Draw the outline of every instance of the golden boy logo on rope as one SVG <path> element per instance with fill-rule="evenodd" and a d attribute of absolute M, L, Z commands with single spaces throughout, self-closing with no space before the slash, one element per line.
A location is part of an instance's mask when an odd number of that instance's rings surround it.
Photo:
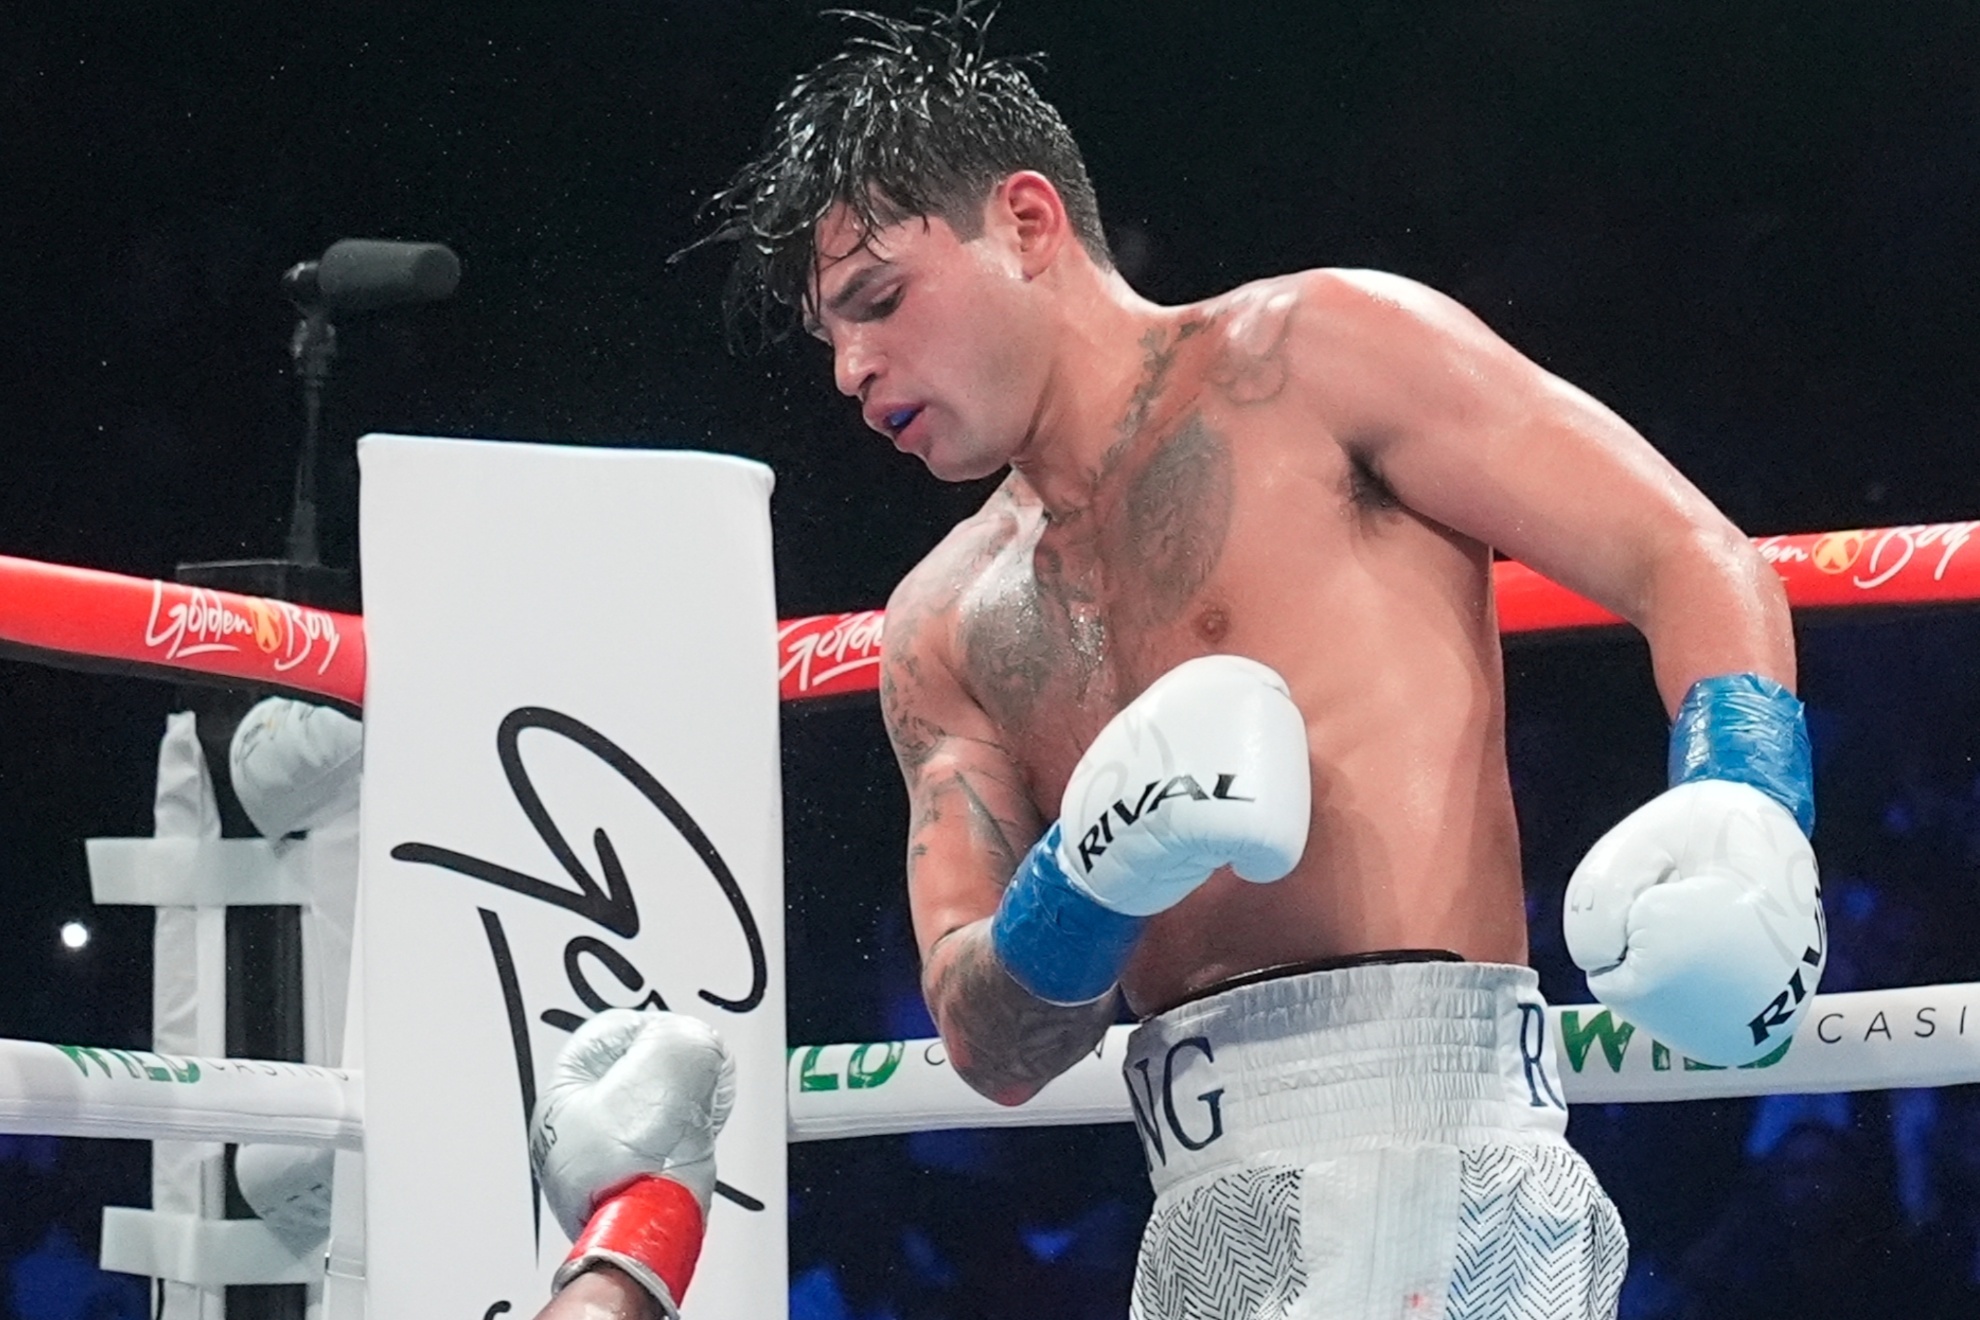
<path fill-rule="evenodd" d="M 1862 530 L 1828 532 L 1816 541 L 1811 550 L 1811 561 L 1818 570 L 1831 575 L 1848 571 L 1856 562 L 1869 536 Z"/>
<path fill-rule="evenodd" d="M 1956 523 L 1900 526 L 1886 529 L 1875 538 L 1862 573 L 1851 580 L 1863 589 L 1873 589 L 1892 579 L 1910 564 L 1919 551 L 1941 548 L 1932 571 L 1933 581 L 1942 580 L 1956 555 L 1980 527 L 1980 520 Z"/>
<path fill-rule="evenodd" d="M 185 590 L 170 606 L 165 605 L 166 583 L 153 582 L 152 605 L 144 636 L 145 646 L 163 649 L 166 660 L 221 651 L 240 650 L 233 639 L 242 634 L 254 635 L 255 629 L 253 622 L 229 608 L 218 594 L 202 589 Z"/>
<path fill-rule="evenodd" d="M 143 635 L 143 646 L 162 652 L 159 658 L 168 662 L 219 653 L 244 654 L 246 638 L 262 653 L 272 658 L 272 670 L 280 675 L 315 659 L 315 673 L 327 672 L 343 641 L 335 621 L 327 613 L 290 604 L 152 581 L 150 606 Z"/>
<path fill-rule="evenodd" d="M 884 626 L 884 611 L 870 610 L 850 614 L 804 617 L 783 622 L 779 630 L 779 682 L 786 698 L 821 694 L 833 688 L 853 689 L 846 682 L 849 676 L 878 669 Z"/>
<path fill-rule="evenodd" d="M 245 602 L 246 611 L 251 620 L 254 640 L 261 651 L 266 654 L 272 654 L 282 646 L 284 630 L 275 610 L 268 602 L 248 597 Z"/>

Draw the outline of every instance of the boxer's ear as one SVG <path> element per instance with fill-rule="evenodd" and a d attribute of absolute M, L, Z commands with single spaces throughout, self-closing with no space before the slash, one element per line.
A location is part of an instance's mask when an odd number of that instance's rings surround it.
<path fill-rule="evenodd" d="M 1063 199 L 1051 181 L 1036 171 L 1022 170 L 1007 177 L 993 193 L 987 204 L 986 229 L 1001 233 L 1010 244 L 1023 277 L 1030 280 L 1051 266 L 1063 251 L 1072 231 Z"/>

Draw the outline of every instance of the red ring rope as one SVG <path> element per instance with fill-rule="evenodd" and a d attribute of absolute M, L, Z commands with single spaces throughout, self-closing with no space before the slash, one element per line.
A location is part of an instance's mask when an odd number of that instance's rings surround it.
<path fill-rule="evenodd" d="M 315 696 L 354 707 L 362 705 L 365 654 L 362 618 L 243 595 L 0 556 L 0 651 L 57 665 L 218 680 Z M 1980 527 L 1978 520 L 1760 538 L 1754 543 L 1784 580 L 1790 602 L 1796 609 L 1841 609 L 1868 606 L 1966 603 L 1980 600 L 1980 550 L 1964 551 Z M 869 691 L 876 687 L 884 615 L 879 610 L 788 619 L 779 628 L 781 696 L 788 701 Z M 1620 624 L 1616 616 L 1513 562 L 1494 566 L 1501 630 L 1510 635 Z"/>

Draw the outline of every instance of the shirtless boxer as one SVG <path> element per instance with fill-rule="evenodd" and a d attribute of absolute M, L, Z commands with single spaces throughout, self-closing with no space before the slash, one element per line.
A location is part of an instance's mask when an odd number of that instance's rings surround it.
<path fill-rule="evenodd" d="M 1570 886 L 1568 939 L 1599 993 L 1694 1058 L 1736 1064 L 1778 1047 L 1813 990 L 1822 959 L 1808 775 L 1788 613 L 1778 581 L 1734 527 L 1612 411 L 1519 355 L 1460 305 L 1404 278 L 1361 271 L 1308 270 L 1177 308 L 1147 302 L 1114 270 L 1077 146 L 1016 65 L 988 58 L 968 8 L 924 26 L 865 16 L 861 38 L 792 85 L 758 155 L 716 199 L 721 237 L 739 243 L 732 312 L 793 315 L 830 347 L 835 380 L 872 428 L 948 482 L 1009 474 L 902 582 L 889 601 L 880 700 L 909 790 L 908 884 L 927 997 L 957 1071 L 987 1096 L 1018 1104 L 1094 1047 L 1123 1004 L 1141 1020 L 1125 1070 L 1158 1198 L 1136 1273 L 1135 1316 L 1611 1316 L 1626 1254 L 1614 1210 L 1564 1136 L 1566 1113 L 1528 952 L 1490 564 L 1494 547 L 1620 613 L 1645 634 L 1674 729 L 1673 788 L 1601 841 Z"/>

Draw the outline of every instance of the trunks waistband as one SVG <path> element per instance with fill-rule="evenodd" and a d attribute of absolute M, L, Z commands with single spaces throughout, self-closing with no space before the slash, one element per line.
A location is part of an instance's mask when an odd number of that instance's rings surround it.
<path fill-rule="evenodd" d="M 1463 962 L 1463 956 L 1451 950 L 1437 949 L 1394 949 L 1373 951 L 1273 965 L 1232 976 L 1186 996 L 1163 1012 L 1169 1012 L 1245 986 L 1317 972 L 1340 970 L 1352 967 L 1420 962 Z"/>
<path fill-rule="evenodd" d="M 1394 1146 L 1561 1141 L 1567 1115 L 1537 976 L 1529 967 L 1411 958 L 1245 979 L 1147 1020 L 1131 1036 L 1123 1071 L 1157 1194 L 1229 1167 L 1264 1164 L 1303 1165 L 1342 1154 Z"/>

